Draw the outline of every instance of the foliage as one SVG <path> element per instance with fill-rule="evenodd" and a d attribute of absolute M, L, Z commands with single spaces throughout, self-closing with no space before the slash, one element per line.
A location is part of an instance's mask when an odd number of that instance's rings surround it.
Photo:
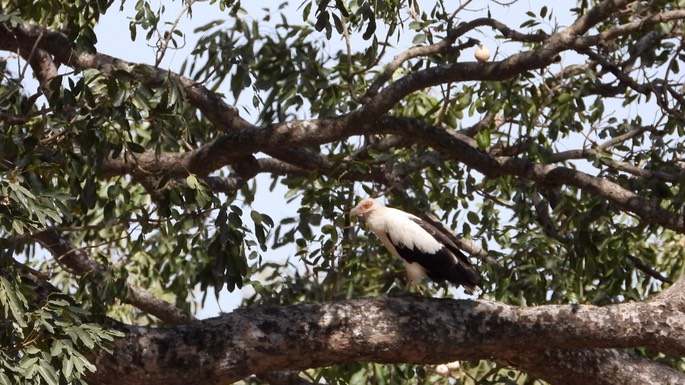
<path fill-rule="evenodd" d="M 73 298 L 59 292 L 47 293 L 42 292 L 45 288 L 22 279 L 20 274 L 13 272 L 11 267 L 6 266 L 1 270 L 0 281 L 0 307 L 2 311 L 3 323 L 0 333 L 3 348 L 0 354 L 0 383 L 8 385 L 43 383 L 54 385 L 65 383 L 81 384 L 87 371 L 95 371 L 96 367 L 85 357 L 86 352 L 97 347 L 111 352 L 111 343 L 114 337 L 124 335 L 108 328 L 89 311 L 73 303 Z"/>
<path fill-rule="evenodd" d="M 523 51 L 536 52 L 548 38 L 594 8 L 593 2 L 579 2 L 575 8 L 544 6 L 521 13 L 518 28 L 524 39 L 485 24 L 456 37 L 449 32 L 467 26 L 468 20 L 515 11 L 495 3 L 476 11 L 444 1 L 302 1 L 248 13 L 239 1 L 184 2 L 180 19 L 164 5 L 147 2 L 37 2 L 6 0 L 1 22 L 8 26 L 39 26 L 61 31 L 76 54 L 95 54 L 99 21 L 107 15 L 126 15 L 131 41 L 142 40 L 155 48 L 154 58 L 124 57 L 130 62 L 110 66 L 67 63 L 53 76 L 42 75 L 21 50 L 7 49 L 0 87 L 0 245 L 4 249 L 0 271 L 0 303 L 3 313 L 0 383 L 82 383 L 86 372 L 96 369 L 87 358 L 91 348 L 108 349 L 116 332 L 105 319 L 134 324 L 159 324 L 158 315 L 140 310 L 131 296 L 131 288 L 141 288 L 189 313 L 197 311 L 207 293 L 250 287 L 243 306 L 336 300 L 404 291 L 404 272 L 374 237 L 358 230 L 346 215 L 358 195 L 382 195 L 390 204 L 423 216 L 431 212 L 464 240 L 472 241 L 486 285 L 482 297 L 523 306 L 546 304 L 604 304 L 647 299 L 683 274 L 682 231 L 637 214 L 599 190 L 589 189 L 570 179 L 540 181 L 505 172 L 495 176 L 409 133 L 390 135 L 364 121 L 367 135 L 347 135 L 319 143 L 253 144 L 260 158 L 222 154 L 221 168 L 204 169 L 217 153 L 202 159 L 197 153 L 236 129 L 223 119 L 227 106 L 192 93 L 201 88 L 239 107 L 265 130 L 280 122 L 341 117 L 395 96 L 378 93 L 416 80 L 388 107 L 387 116 L 410 118 L 473 141 L 481 153 L 584 172 L 625 189 L 675 215 L 682 215 L 685 198 L 683 169 L 685 124 L 682 89 L 682 18 L 666 20 L 613 36 L 609 43 L 565 50 L 557 62 L 512 72 L 509 76 L 482 75 L 457 81 L 430 80 L 455 64 L 468 61 L 474 38 L 488 42 L 498 61 Z M 454 383 L 430 367 L 352 363 L 305 373 L 316 383 Z M 526 375 L 486 360 L 464 363 L 457 374 L 463 383 L 533 383 Z M 591 35 L 684 6 L 681 0 L 638 2 L 603 19 L 590 31 Z M 39 236 L 53 231 L 99 267 L 85 272 L 64 260 Z M 159 69 L 170 52 L 191 43 L 193 35 L 198 39 L 177 72 Z M 392 57 L 408 49 L 431 48 L 447 40 L 449 48 L 417 54 L 395 64 Z M 462 296 L 443 284 L 425 283 L 421 290 L 434 295 Z M 258 211 L 255 206 L 291 208 L 284 218 Z M 184 25 L 210 9 L 215 17 L 191 28 Z M 197 156 L 196 169 L 179 169 L 183 157 Z M 151 156 L 159 157 L 154 169 L 141 166 Z M 32 94 L 30 68 L 40 88 Z"/>

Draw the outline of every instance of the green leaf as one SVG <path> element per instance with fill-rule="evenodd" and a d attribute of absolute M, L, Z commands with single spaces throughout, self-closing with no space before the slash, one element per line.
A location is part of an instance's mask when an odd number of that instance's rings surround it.
<path fill-rule="evenodd" d="M 348 11 L 344 1 L 342 0 L 336 0 L 336 9 L 337 9 L 341 12 L 342 16 L 347 17 L 345 18 L 349 17 L 349 11 Z"/>
<path fill-rule="evenodd" d="M 568 93 L 563 93 L 559 95 L 557 99 L 560 104 L 566 103 L 574 99 L 574 97 L 572 94 Z"/>
<path fill-rule="evenodd" d="M 62 359 L 62 373 L 64 377 L 68 379 L 72 377 L 74 366 L 74 360 L 73 356 L 69 355 L 68 357 Z"/>
<path fill-rule="evenodd" d="M 50 355 L 54 357 L 56 357 L 60 355 L 65 346 L 64 343 L 59 340 L 54 340 L 51 346 L 50 351 Z"/>
<path fill-rule="evenodd" d="M 339 34 L 343 34 L 344 30 L 343 23 L 341 19 L 335 14 L 330 15 L 332 16 L 336 30 Z"/>
<path fill-rule="evenodd" d="M 189 188 L 196 190 L 200 188 L 201 186 L 195 174 L 191 174 L 186 177 L 186 182 Z"/>
<path fill-rule="evenodd" d="M 39 358 L 35 356 L 24 356 L 20 362 L 19 368 L 21 369 L 21 373 L 24 377 L 29 378 L 33 377 L 37 371 L 38 365 L 36 365 L 39 359 Z"/>
<path fill-rule="evenodd" d="M 471 211 L 470 210 L 467 214 L 467 219 L 473 224 L 479 224 L 480 222 L 480 218 L 475 212 Z"/>
<path fill-rule="evenodd" d="M 89 331 L 87 330 L 83 330 L 79 328 L 75 328 L 74 332 L 85 346 L 89 349 L 91 349 L 95 347 L 95 342 L 92 337 Z"/>
<path fill-rule="evenodd" d="M 323 10 L 325 11 L 320 12 L 317 18 L 316 22 L 315 27 L 317 31 L 321 31 L 325 28 L 330 25 L 329 19 L 329 15 L 328 11 Z"/>
<path fill-rule="evenodd" d="M 262 213 L 261 215 L 263 223 L 272 228 L 274 227 L 274 223 L 273 219 L 269 216 L 267 215 Z"/>
<path fill-rule="evenodd" d="M 3 305 L 5 318 L 11 314 L 11 315 L 15 322 L 21 327 L 27 327 L 25 319 L 25 309 L 28 305 L 26 299 L 19 293 L 16 285 L 12 285 L 4 276 L 0 276 L 0 302 Z"/>
<path fill-rule="evenodd" d="M 479 132 L 476 136 L 476 140 L 478 147 L 480 150 L 484 150 L 490 147 L 491 143 L 490 130 L 488 129 L 484 129 Z"/>
<path fill-rule="evenodd" d="M 10 379 L 4 372 L 0 371 L 0 385 L 13 385 L 13 383 Z"/>
<path fill-rule="evenodd" d="M 417 45 L 422 44 L 426 42 L 426 34 L 424 33 L 419 33 L 413 38 L 412 43 L 412 44 Z"/>
<path fill-rule="evenodd" d="M 46 382 L 49 385 L 59 385 L 59 378 L 56 372 L 52 366 L 51 366 L 50 362 L 45 360 L 41 359 L 38 367 L 38 371 L 41 376 Z"/>
<path fill-rule="evenodd" d="M 366 29 L 363 35 L 363 39 L 366 40 L 370 39 L 374 34 L 376 29 L 376 23 L 375 19 L 372 17 L 368 19 L 368 24 Z"/>
<path fill-rule="evenodd" d="M 313 2 L 308 2 L 305 6 L 303 10 L 303 21 L 305 21 L 308 19 L 311 9 Z"/>
<path fill-rule="evenodd" d="M 23 222 L 18 220 L 14 220 L 13 222 L 12 220 L 12 227 L 13 231 L 17 233 L 19 235 L 23 235 L 24 233 L 24 227 Z"/>
<path fill-rule="evenodd" d="M 126 142 L 126 147 L 131 151 L 135 153 L 143 153 L 145 152 L 145 148 L 141 145 L 137 143 L 129 141 Z"/>
<path fill-rule="evenodd" d="M 92 364 L 83 356 L 79 353 L 75 352 L 73 361 L 75 367 L 79 373 L 83 373 L 84 369 L 89 371 L 92 372 L 96 371 L 96 367 Z"/>
<path fill-rule="evenodd" d="M 254 210 L 252 210 L 250 214 L 251 218 L 256 225 L 260 225 L 262 222 L 262 214 Z"/>
<path fill-rule="evenodd" d="M 22 202 L 26 202 L 26 198 L 27 198 L 31 200 L 35 200 L 36 196 L 20 184 L 10 183 L 9 182 L 8 187 L 18 194 L 16 195 L 13 194 L 16 198 Z"/>
<path fill-rule="evenodd" d="M 368 382 L 368 378 L 366 369 L 363 369 L 353 374 L 349 381 L 349 385 L 360 385 L 367 384 Z"/>

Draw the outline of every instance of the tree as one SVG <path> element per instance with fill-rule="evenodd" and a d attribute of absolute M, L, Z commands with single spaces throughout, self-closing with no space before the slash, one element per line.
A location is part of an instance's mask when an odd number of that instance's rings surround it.
<path fill-rule="evenodd" d="M 1 309 L 0 383 L 215 384 L 238 381 L 280 383 L 455 383 L 453 377 L 462 383 L 685 384 L 685 282 L 681 280 L 685 229 L 683 77 L 683 1 L 608 0 L 525 9 L 525 21 L 516 26 L 503 14 L 529 4 L 489 2 L 484 10 L 473 2 L 361 1 L 305 1 L 266 11 L 262 20 L 242 12 L 240 2 L 185 3 L 181 16 L 168 22 L 165 7 L 139 0 L 130 19 L 131 40 L 144 39 L 157 48 L 153 64 L 96 51 L 96 27 L 102 15 L 119 12 L 113 1 L 35 2 L 4 1 L 0 25 L 0 47 L 6 55 L 0 92 L 0 145 Z M 424 296 L 403 294 L 404 272 L 374 237 L 357 228 L 346 215 L 359 195 L 376 195 L 441 227 L 474 257 L 486 285 L 478 299 L 465 299 L 443 284 L 424 283 Z M 212 8 L 218 19 L 191 31 L 200 36 L 192 53 L 176 71 L 160 66 L 165 56 L 192 35 L 177 23 L 199 6 Z M 200 322 L 192 316 L 205 294 L 245 286 L 254 290 L 239 310 Z M 258 191 L 276 202 L 298 205 L 293 216 L 279 220 L 252 208 Z M 470 58 L 479 40 L 490 46 L 493 57 L 487 63 Z M 262 258 L 266 251 L 296 250 L 283 265 Z M 457 360 L 465 361 L 448 375 L 433 365 Z M 242 118 L 246 95 L 259 116 Z M 33 93 L 28 86 L 33 75 L 40 87 Z"/>

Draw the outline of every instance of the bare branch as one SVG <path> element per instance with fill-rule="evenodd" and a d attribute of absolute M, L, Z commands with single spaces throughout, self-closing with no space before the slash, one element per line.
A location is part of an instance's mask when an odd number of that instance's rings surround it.
<path fill-rule="evenodd" d="M 460 134 L 469 137 L 474 137 L 476 134 L 489 127 L 494 119 L 494 129 L 496 130 L 506 122 L 502 119 L 497 119 L 497 112 L 488 112 L 483 118 L 473 125 L 467 128 L 463 129 L 459 131 Z"/>
<path fill-rule="evenodd" d="M 610 158 L 595 150 L 590 148 L 586 149 L 581 149 L 569 150 L 562 152 L 553 154 L 549 159 L 549 163 L 558 163 L 573 159 L 580 159 L 597 160 L 603 164 L 613 169 L 626 172 L 630 174 L 648 179 L 652 179 L 675 183 L 679 182 L 685 174 L 680 173 L 676 174 L 655 170 L 649 170 L 638 167 L 630 163 Z"/>
<path fill-rule="evenodd" d="M 629 257 L 637 269 L 638 269 L 647 275 L 655 279 L 666 283 L 673 284 L 674 282 L 673 280 L 664 276 L 660 273 L 654 269 L 644 263 L 636 256 L 630 255 Z"/>
<path fill-rule="evenodd" d="M 644 31 L 660 23 L 678 20 L 685 18 L 685 10 L 680 9 L 665 11 L 660 13 L 642 18 L 605 30 L 598 34 L 590 36 L 577 38 L 573 43 L 577 48 L 593 46 L 611 41 L 619 37 L 638 31 Z M 621 1 L 615 3 L 625 5 L 632 1 Z"/>
<path fill-rule="evenodd" d="M 540 197 L 539 193 L 535 191 L 530 194 L 530 198 L 536 210 L 536 215 L 538 223 L 541 225 L 543 230 L 546 235 L 558 241 L 563 244 L 568 244 L 572 239 L 564 235 L 560 234 L 550 215 L 547 203 Z"/>
<path fill-rule="evenodd" d="M 478 18 L 462 24 L 448 32 L 448 36 L 453 39 L 455 39 L 462 36 L 468 32 L 479 27 L 488 26 L 498 31 L 506 38 L 514 41 L 534 43 L 535 42 L 542 42 L 550 36 L 543 32 L 532 34 L 526 34 L 512 29 L 505 24 L 495 19 L 489 18 Z"/>
<path fill-rule="evenodd" d="M 8 114 L 3 112 L 0 112 L 0 121 L 6 122 L 8 124 L 14 124 L 12 125 L 20 124 L 24 124 L 28 122 L 31 118 L 31 116 L 27 115 L 20 116 Z"/>
<path fill-rule="evenodd" d="M 48 52 L 36 48 L 29 56 L 27 60 L 31 66 L 34 74 L 39 82 L 41 91 L 49 98 L 51 94 L 50 83 L 57 75 L 57 68 Z"/>
<path fill-rule="evenodd" d="M 622 143 L 626 141 L 642 134 L 648 131 L 654 130 L 654 127 L 650 126 L 642 126 L 637 128 L 632 129 L 624 134 L 618 135 L 598 145 L 598 149 L 606 149 L 615 145 Z"/>
<path fill-rule="evenodd" d="M 404 63 L 412 58 L 429 56 L 434 54 L 443 53 L 449 51 L 459 51 L 476 45 L 477 41 L 473 39 L 457 47 L 451 47 L 455 40 L 448 36 L 437 43 L 425 46 L 416 46 L 411 48 L 406 51 L 395 56 L 391 62 L 387 65 L 384 70 L 374 81 L 369 87 L 363 98 L 364 102 L 368 102 L 377 95 L 379 89 L 392 78 L 395 71 Z"/>
<path fill-rule="evenodd" d="M 155 63 L 154 67 L 158 67 L 163 59 L 169 46 L 169 42 L 173 37 L 174 32 L 176 29 L 180 21 L 182 16 L 187 13 L 195 2 L 195 0 L 189 0 L 185 5 L 171 25 L 166 37 L 162 35 L 158 32 L 161 43 L 158 47 Z"/>
<path fill-rule="evenodd" d="M 317 167 L 313 167 L 309 169 L 305 169 L 300 167 L 294 166 L 290 164 L 277 159 L 269 158 L 259 158 L 258 161 L 260 165 L 262 172 L 266 172 L 275 175 L 292 175 L 307 176 L 312 169 L 318 169 Z"/>

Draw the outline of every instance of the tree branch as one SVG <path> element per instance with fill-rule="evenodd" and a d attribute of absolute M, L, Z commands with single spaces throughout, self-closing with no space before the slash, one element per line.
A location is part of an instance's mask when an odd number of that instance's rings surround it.
<path fill-rule="evenodd" d="M 512 175 L 535 182 L 544 187 L 549 186 L 570 185 L 597 196 L 601 196 L 625 210 L 636 214 L 648 223 L 656 223 L 681 233 L 685 233 L 685 218 L 678 213 L 669 211 L 631 191 L 611 181 L 573 169 L 559 166 L 538 164 L 524 159 L 503 156 L 495 157 L 480 151 L 468 143 L 471 139 L 427 125 L 414 119 L 386 117 L 377 120 L 373 131 L 382 132 L 389 132 L 399 135 L 413 135 L 440 152 L 446 157 L 456 159 L 493 179 L 506 175 Z"/>
<path fill-rule="evenodd" d="M 504 37 L 515 41 L 530 42 L 542 42 L 549 36 L 543 33 L 526 34 L 513 30 L 500 21 L 490 18 L 480 18 L 462 24 L 455 28 L 450 29 L 445 37 L 437 43 L 424 46 L 415 46 L 395 56 L 391 62 L 386 65 L 384 70 L 374 81 L 369 87 L 365 97 L 367 101 L 372 97 L 376 95 L 381 87 L 391 79 L 392 75 L 402 64 L 411 59 L 417 57 L 423 57 L 446 52 L 459 51 L 476 45 L 477 41 L 470 38 L 468 42 L 457 47 L 452 46 L 457 39 L 472 30 L 482 26 L 489 26 L 501 32 Z"/>
<path fill-rule="evenodd" d="M 550 163 L 557 163 L 566 161 L 572 159 L 578 159 L 597 160 L 608 167 L 647 179 L 653 179 L 675 183 L 679 182 L 685 174 L 681 173 L 669 173 L 657 170 L 650 170 L 641 168 L 627 162 L 621 161 L 606 157 L 594 149 L 589 148 L 585 149 L 581 149 L 569 150 L 553 154 L 549 159 Z"/>
<path fill-rule="evenodd" d="M 533 181 L 543 186 L 570 185 L 592 194 L 604 197 L 625 210 L 636 214 L 648 223 L 655 223 L 679 232 L 685 232 L 685 217 L 670 211 L 611 181 L 573 169 L 559 166 L 538 164 L 524 159 L 502 156 L 492 156 L 477 149 L 473 143 L 473 139 L 429 125 L 415 119 L 385 116 L 376 120 L 373 126 L 364 128 L 348 117 L 279 123 L 261 128 L 246 129 L 224 135 L 212 143 L 190 152 L 164 154 L 159 158 L 152 150 L 136 156 L 136 162 L 126 161 L 124 157 L 108 160 L 103 167 L 103 176 L 130 174 L 140 167 L 151 173 L 163 174 L 173 178 L 184 177 L 190 172 L 203 176 L 227 164 L 236 157 L 284 146 L 314 146 L 364 133 L 389 133 L 416 138 L 422 143 L 431 146 L 445 157 L 458 160 L 492 178 L 511 175 Z"/>
<path fill-rule="evenodd" d="M 13 26 L 9 23 L 0 23 L 0 49 L 11 51 L 32 52 L 38 48 L 53 55 L 56 61 L 77 69 L 92 68 L 111 76 L 118 70 L 126 71 L 137 81 L 153 88 L 158 88 L 164 85 L 164 80 L 170 77 L 183 88 L 185 94 L 190 104 L 197 108 L 211 121 L 215 128 L 223 132 L 229 132 L 254 126 L 240 117 L 237 108 L 227 105 L 219 95 L 209 90 L 201 84 L 183 76 L 145 64 L 132 63 L 101 53 L 79 53 L 75 52 L 71 41 L 62 33 L 38 26 Z M 323 158 L 317 157 L 309 149 L 299 148 L 282 148 L 273 148 L 270 155 L 298 166 L 310 164 L 314 161 L 323 162 Z M 132 71 L 133 67 L 139 70 Z"/>
<path fill-rule="evenodd" d="M 660 301 L 614 305 L 602 307 L 583 305 L 554 305 L 531 308 L 519 308 L 489 301 L 450 300 L 406 296 L 361 299 L 319 304 L 243 309 L 215 318 L 178 327 L 160 329 L 130 328 L 126 337 L 116 341 L 117 355 L 100 354 L 97 358 L 98 369 L 88 380 L 98 384 L 163 382 L 168 384 L 193 383 L 216 384 L 236 381 L 253 373 L 274 370 L 300 370 L 354 361 L 393 363 L 437 364 L 451 361 L 488 358 L 510 363 L 534 372 L 543 379 L 556 380 L 554 371 L 546 368 L 562 367 L 567 357 L 574 356 L 594 362 L 590 374 L 585 366 L 568 366 L 563 370 L 566 375 L 572 374 L 588 379 L 591 373 L 603 373 L 614 370 L 619 378 L 628 378 L 634 368 L 631 364 L 644 361 L 618 352 L 575 350 L 579 349 L 644 347 L 670 354 L 682 355 L 685 351 L 685 321 L 677 305 Z M 645 371 L 643 379 L 654 379 L 644 383 L 663 383 L 655 379 L 667 378 L 685 381 L 685 375 L 662 365 L 651 364 L 652 371 Z M 597 360 L 596 354 L 613 358 L 607 361 Z M 555 352 L 545 352 L 550 346 L 559 347 Z M 597 379 L 584 384 L 603 383 Z M 544 356 L 546 360 L 547 366 L 539 363 Z M 171 341 L 184 341 L 178 345 Z M 563 381 L 557 383 L 582 383 Z"/>
<path fill-rule="evenodd" d="M 32 237 L 51 252 L 58 263 L 74 271 L 76 274 L 81 275 L 92 272 L 102 272 L 108 269 L 106 266 L 99 264 L 91 259 L 83 250 L 76 248 L 60 236 L 60 234 L 52 230 L 46 230 L 33 235 Z M 122 301 L 129 304 L 158 318 L 164 322 L 171 325 L 175 325 L 187 323 L 194 318 L 179 309 L 144 290 L 130 284 L 126 284 L 127 294 L 123 296 Z"/>
<path fill-rule="evenodd" d="M 38 48 L 50 53 L 58 63 L 62 63 L 76 69 L 93 68 L 107 75 L 113 75 L 115 71 L 122 70 L 127 71 L 138 81 L 154 88 L 161 87 L 165 78 L 172 77 L 176 83 L 181 85 L 190 103 L 199 109 L 214 123 L 216 128 L 222 131 L 229 131 L 240 128 L 251 127 L 252 125 L 240 118 L 236 108 L 228 105 L 215 93 L 189 78 L 182 76 L 144 64 L 135 64 L 101 53 L 92 54 L 84 52 L 80 53 L 75 52 L 71 41 L 62 33 L 35 25 L 24 26 L 20 25 L 12 26 L 9 22 L 0 23 L 0 49 L 11 51 L 28 51 L 36 42 Z M 135 66 L 139 71 L 131 71 Z"/>
<path fill-rule="evenodd" d="M 552 384 L 577 385 L 614 385 L 679 384 L 685 379 L 684 375 L 660 363 L 625 353 L 617 350 L 603 349 L 590 349 L 588 350 L 560 350 L 535 352 L 525 355 L 514 355 L 509 362 L 518 368 L 532 375 L 543 379 Z"/>
<path fill-rule="evenodd" d="M 685 18 L 685 10 L 681 9 L 677 9 L 659 13 L 642 18 L 638 18 L 634 21 L 627 23 L 605 30 L 598 34 L 576 39 L 574 44 L 578 47 L 587 47 L 609 42 L 617 38 L 631 33 L 648 29 L 660 23 L 677 20 Z M 617 3 L 625 5 L 633 1 L 621 1 Z"/>
<path fill-rule="evenodd" d="M 378 93 L 368 103 L 349 114 L 349 118 L 363 124 L 385 114 L 398 102 L 407 95 L 420 89 L 453 82 L 460 82 L 472 80 L 503 80 L 528 71 L 546 67 L 558 60 L 559 53 L 570 49 L 575 39 L 590 30 L 593 26 L 619 10 L 632 1 L 628 0 L 605 0 L 581 16 L 570 26 L 550 36 L 534 51 L 527 51 L 515 54 L 501 61 L 484 63 L 474 62 L 460 62 L 437 66 L 422 70 L 413 72 L 399 79 Z"/>

